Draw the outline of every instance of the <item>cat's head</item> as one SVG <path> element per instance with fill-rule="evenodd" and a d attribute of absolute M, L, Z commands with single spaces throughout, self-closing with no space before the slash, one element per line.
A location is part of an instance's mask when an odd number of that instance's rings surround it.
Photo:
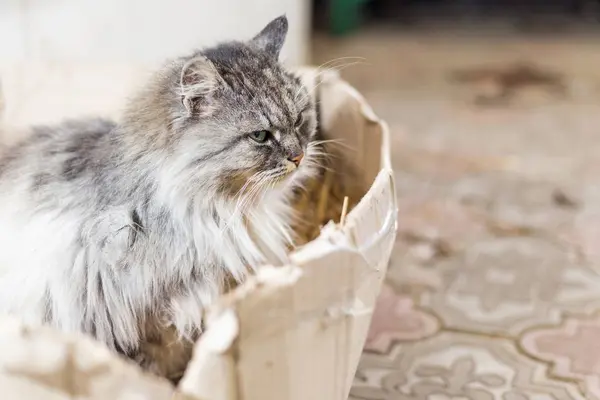
<path fill-rule="evenodd" d="M 164 114 L 169 120 L 169 129 L 174 141 L 182 175 L 233 196 L 250 189 L 258 192 L 289 182 L 309 169 L 313 150 L 311 144 L 316 128 L 316 114 L 314 102 L 299 78 L 286 71 L 278 60 L 287 33 L 288 25 L 285 15 L 272 21 L 250 40 L 224 43 L 179 59 L 171 69 L 162 88 L 162 105 L 169 110 Z"/>

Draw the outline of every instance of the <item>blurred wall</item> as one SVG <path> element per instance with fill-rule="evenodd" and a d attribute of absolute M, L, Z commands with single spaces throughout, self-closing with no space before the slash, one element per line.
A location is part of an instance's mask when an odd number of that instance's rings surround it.
<path fill-rule="evenodd" d="M 141 71 L 155 66 L 168 57 L 183 54 L 195 48 L 213 44 L 221 40 L 250 38 L 274 17 L 286 13 L 290 23 L 288 38 L 282 54 L 282 60 L 291 65 L 307 63 L 310 28 L 310 0 L 26 0 L 0 0 L 0 82 L 5 103 L 4 120 L 11 123 L 23 124 L 54 121 L 65 116 L 100 113 L 112 115 L 120 106 L 120 101 L 142 77 Z"/>
<path fill-rule="evenodd" d="M 80 61 L 129 61 L 153 63 L 169 56 L 180 54 L 194 47 L 212 44 L 219 40 L 250 37 L 271 19 L 285 12 L 290 20 L 290 30 L 284 55 L 292 64 L 305 62 L 307 52 L 309 28 L 308 14 L 310 1 L 306 0 L 77 0 L 1 0 L 0 5 L 0 58 L 4 61 L 31 59 L 71 60 Z"/>

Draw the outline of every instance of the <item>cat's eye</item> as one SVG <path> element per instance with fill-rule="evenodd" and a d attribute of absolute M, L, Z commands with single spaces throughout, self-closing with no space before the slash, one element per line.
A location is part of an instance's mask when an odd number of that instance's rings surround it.
<path fill-rule="evenodd" d="M 269 136 L 269 132 L 265 130 L 260 130 L 262 131 L 256 131 L 251 133 L 250 136 L 253 140 L 259 143 L 263 143 L 266 142 Z"/>
<path fill-rule="evenodd" d="M 304 122 L 304 118 L 303 113 L 300 113 L 297 118 L 297 119 L 295 123 L 295 127 L 297 128 L 301 126 Z"/>

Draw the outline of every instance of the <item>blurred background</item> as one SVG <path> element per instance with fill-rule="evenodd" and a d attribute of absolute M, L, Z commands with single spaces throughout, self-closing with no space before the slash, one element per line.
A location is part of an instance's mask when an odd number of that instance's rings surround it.
<path fill-rule="evenodd" d="M 600 339 L 600 196 L 600 42 L 599 1 L 539 0 L 400 0 L 330 1 L 318 1 L 313 8 L 312 62 L 335 68 L 364 94 L 375 110 L 390 126 L 399 210 L 397 242 L 350 398 L 357 400 L 494 399 L 503 400 L 600 399 L 600 348 L 594 344 Z"/>
<path fill-rule="evenodd" d="M 2 87 L 4 124 L 17 126 L 58 121 L 65 117 L 91 114 L 116 115 L 127 94 L 163 59 L 219 40 L 248 38 L 284 11 L 290 20 L 290 32 L 282 55 L 289 65 L 312 64 L 339 71 L 389 124 L 400 211 L 398 241 L 351 397 L 355 399 L 499 399 L 503 400 L 600 399 L 600 316 L 599 192 L 600 170 L 600 1 L 592 0 L 106 0 L 3 0 L 0 4 L 0 83 Z"/>

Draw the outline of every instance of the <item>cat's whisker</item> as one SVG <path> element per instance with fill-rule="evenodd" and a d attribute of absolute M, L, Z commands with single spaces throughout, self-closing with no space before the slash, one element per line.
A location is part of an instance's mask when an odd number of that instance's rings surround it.
<path fill-rule="evenodd" d="M 324 140 L 318 140 L 310 142 L 308 146 L 312 146 L 331 145 L 337 145 L 345 148 L 352 151 L 356 151 L 357 150 L 353 147 L 347 144 L 344 140 L 340 139 L 326 139 Z"/>
<path fill-rule="evenodd" d="M 237 194 L 233 197 L 237 199 L 235 204 L 234 209 L 230 217 L 225 222 L 221 230 L 221 234 L 228 229 L 230 225 L 232 220 L 236 218 L 239 215 L 244 213 L 248 202 L 253 196 L 254 192 L 258 191 L 261 185 L 264 178 L 265 173 L 270 171 L 260 171 L 255 173 L 249 177 L 240 190 L 236 193 Z M 249 187 L 250 189 L 246 195 L 243 194 Z"/>
<path fill-rule="evenodd" d="M 329 154 L 325 152 L 319 147 L 308 147 L 306 153 L 307 157 L 323 159 L 329 158 Z"/>
<path fill-rule="evenodd" d="M 239 193 L 233 217 L 234 217 L 240 213 L 244 213 L 247 204 L 253 199 L 254 195 L 260 192 L 264 185 L 270 181 L 275 179 L 285 173 L 285 171 L 275 170 L 273 171 L 263 171 L 256 173 L 250 177 L 238 193 Z M 243 191 L 252 184 L 250 191 L 244 196 Z"/>
<path fill-rule="evenodd" d="M 333 71 L 338 73 L 352 66 L 359 65 L 371 65 L 365 61 L 366 59 L 362 57 L 340 57 L 342 58 L 334 59 L 322 64 L 316 69 L 317 76 L 320 76 L 328 72 Z M 320 85 L 324 83 L 324 80 L 320 79 L 318 82 L 311 87 L 307 86 L 307 96 L 299 99 L 301 101 L 306 101 L 306 97 L 309 97 L 312 92 L 316 91 Z M 352 62 L 346 63 L 341 63 L 335 64 L 335 63 L 343 60 L 346 59 L 358 59 L 359 61 Z M 298 96 L 300 95 L 302 90 L 300 88 L 294 97 L 298 100 Z"/>
<path fill-rule="evenodd" d="M 285 170 L 276 170 L 274 171 L 264 171 L 253 176 L 255 181 L 250 190 L 241 200 L 236 207 L 233 214 L 230 219 L 231 219 L 240 214 L 251 213 L 252 209 L 248 206 L 259 197 L 262 199 L 276 183 L 276 178 L 285 175 Z"/>
<path fill-rule="evenodd" d="M 242 187 L 234 197 L 237 199 L 236 204 L 232 217 L 233 219 L 237 214 L 239 208 L 243 213 L 243 207 L 241 207 L 246 200 L 246 198 L 252 195 L 252 193 L 260 183 L 262 176 L 263 172 L 258 172 L 249 177 L 245 183 Z M 245 195 L 244 194 L 249 187 L 250 191 Z"/>
<path fill-rule="evenodd" d="M 322 64 L 322 66 L 317 69 L 317 74 L 320 75 L 327 73 L 331 71 L 335 71 L 338 72 L 350 66 L 358 65 L 363 64 L 369 65 L 365 58 L 356 57 L 357 61 L 349 62 L 339 62 L 326 64 Z"/>
<path fill-rule="evenodd" d="M 248 198 L 252 196 L 255 191 L 259 189 L 262 183 L 265 178 L 265 170 L 260 172 L 256 173 L 249 178 L 248 179 L 242 188 L 245 190 L 241 190 L 238 198 L 238 206 L 242 203 Z M 250 186 L 250 189 L 244 197 L 244 191 Z"/>
<path fill-rule="evenodd" d="M 333 71 L 337 73 L 338 73 L 350 67 L 358 65 L 372 65 L 368 63 L 363 61 L 358 61 L 356 62 L 348 63 L 329 67 L 325 70 L 321 71 L 320 74 L 322 74 Z"/>
<path fill-rule="evenodd" d="M 366 58 L 358 56 L 347 56 L 345 57 L 340 57 L 332 59 L 321 64 L 315 70 L 320 71 L 324 69 L 330 68 L 331 66 L 344 61 L 347 60 L 359 60 L 354 62 L 366 61 Z"/>

